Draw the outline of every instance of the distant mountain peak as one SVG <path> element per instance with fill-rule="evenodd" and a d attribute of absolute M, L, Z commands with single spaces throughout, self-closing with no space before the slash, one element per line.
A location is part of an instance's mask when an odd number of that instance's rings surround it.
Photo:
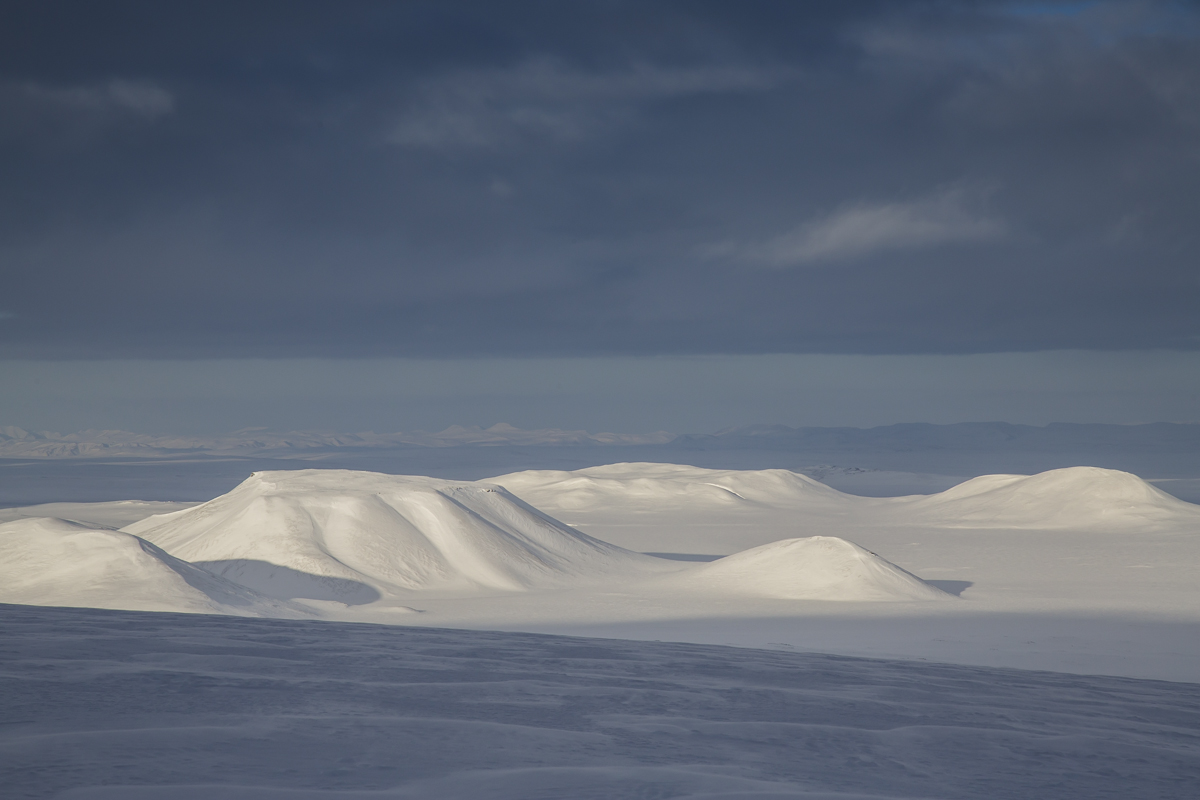
<path fill-rule="evenodd" d="M 595 445 L 599 446 L 653 444 L 663 444 L 676 438 L 674 434 L 663 432 L 644 434 L 592 433 L 582 430 L 571 431 L 558 429 L 523 430 L 507 423 L 498 423 L 486 429 L 476 426 L 452 425 L 437 433 L 411 432 L 346 434 L 314 431 L 273 432 L 265 428 L 249 428 L 219 436 L 185 436 L 142 434 L 116 430 L 90 430 L 67 434 L 49 433 L 34 434 L 17 427 L 0 428 L 0 458 L 76 458 L 126 456 L 155 457 L 189 454 L 276 456 L 312 455 L 351 448 L 356 452 L 404 447 L 418 447 Z"/>

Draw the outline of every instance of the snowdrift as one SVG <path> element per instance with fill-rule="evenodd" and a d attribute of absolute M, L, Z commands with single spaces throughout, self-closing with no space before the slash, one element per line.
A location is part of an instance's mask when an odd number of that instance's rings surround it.
<path fill-rule="evenodd" d="M 305 611 L 270 599 L 171 556 L 150 543 L 128 533 L 99 529 L 55 518 L 28 518 L 0 525 L 0 602 L 22 604 L 283 617 L 305 617 Z"/>
<path fill-rule="evenodd" d="M 898 517 L 910 521 L 950 527 L 1138 528 L 1164 525 L 1200 528 L 1200 507 L 1177 499 L 1129 473 L 1092 467 L 1074 467 L 1049 471 L 1031 476 L 1009 475 L 989 475 L 972 479 L 939 494 L 910 501 Z"/>
<path fill-rule="evenodd" d="M 462 594 L 483 591 L 515 591 L 582 583 L 616 575 L 627 577 L 665 568 L 660 561 L 593 539 L 541 513 L 498 486 L 343 470 L 257 472 L 232 491 L 205 504 L 176 513 L 148 518 L 125 528 L 173 554 L 273 597 L 336 600 L 351 604 L 369 602 L 382 596 L 428 591 Z"/>
<path fill-rule="evenodd" d="M 652 463 L 621 463 L 572 471 L 534 470 L 514 473 L 489 479 L 534 505 L 560 511 L 602 511 L 616 506 L 625 511 L 695 510 L 760 505 L 796 507 L 839 507 L 855 499 L 806 476 L 783 469 L 748 471 L 707 469 L 683 465 Z"/>
<path fill-rule="evenodd" d="M 836 537 L 814 536 L 779 541 L 731 555 L 690 571 L 684 578 L 692 588 L 719 593 L 773 598 L 845 601 L 917 601 L 950 599 L 952 596 L 856 544 Z"/>

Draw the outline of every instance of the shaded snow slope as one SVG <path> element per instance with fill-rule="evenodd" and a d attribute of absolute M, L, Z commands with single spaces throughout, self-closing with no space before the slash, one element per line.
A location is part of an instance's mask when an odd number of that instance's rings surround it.
<path fill-rule="evenodd" d="M 1090 467 L 1074 467 L 1044 472 L 1033 476 L 1010 475 L 991 475 L 974 478 L 939 494 L 899 504 L 897 510 L 910 520 L 974 527 L 1044 527 L 1051 528 L 1139 527 L 1193 523 L 1200 531 L 1200 507 L 1177 499 L 1130 473 Z"/>
<path fill-rule="evenodd" d="M 794 800 L 951 798 L 964 800 L 1194 800 L 1200 780 L 1200 685 L 680 644 L 307 622 L 142 614 L 133 612 L 7 607 L 0 620 L 0 781 L 6 800 L 490 800 L 658 798 Z"/>
<path fill-rule="evenodd" d="M 762 504 L 831 508 L 854 502 L 854 498 L 837 491 L 805 475 L 782 469 L 748 471 L 707 469 L 683 465 L 648 463 L 622 463 L 571 471 L 532 470 L 490 478 L 489 482 L 499 484 L 536 506 L 554 511 L 597 510 L 616 506 L 629 511 L 659 511 L 668 508 L 695 510 L 702 508 L 724 508 Z"/>
<path fill-rule="evenodd" d="M 814 536 L 779 541 L 734 554 L 691 570 L 686 576 L 687 583 L 700 590 L 771 598 L 846 601 L 916 601 L 948 599 L 952 596 L 858 545 L 837 537 Z"/>
<path fill-rule="evenodd" d="M 132 534 L 94 528 L 53 518 L 31 518 L 0 524 L 0 602 L 23 604 L 293 617 L 304 615 L 302 609 L 282 604 L 171 556 L 154 545 Z"/>
<path fill-rule="evenodd" d="M 192 509 L 146 519 L 124 529 L 154 542 L 177 557 L 203 565 L 273 596 L 336 599 L 351 603 L 368 600 L 372 591 L 385 595 L 425 590 L 461 593 L 482 590 L 517 591 L 639 573 L 661 567 L 659 561 L 588 537 L 537 511 L 499 486 L 341 470 L 256 473 L 229 493 Z M 308 581 L 309 593 L 298 585 Z"/>

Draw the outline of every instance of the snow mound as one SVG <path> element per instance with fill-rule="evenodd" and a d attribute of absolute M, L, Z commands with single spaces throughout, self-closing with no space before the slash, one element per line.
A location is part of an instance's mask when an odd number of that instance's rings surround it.
<path fill-rule="evenodd" d="M 0 602 L 21 604 L 282 617 L 304 617 L 303 610 L 279 603 L 173 557 L 151 543 L 127 533 L 91 527 L 55 518 L 27 518 L 0 525 Z"/>
<path fill-rule="evenodd" d="M 686 578 L 693 586 L 721 593 L 775 598 L 844 601 L 915 601 L 948 599 L 952 596 L 854 543 L 836 537 L 814 536 L 778 541 L 725 557 L 690 571 Z"/>
<path fill-rule="evenodd" d="M 1031 476 L 1009 475 L 988 475 L 972 479 L 939 494 L 914 500 L 908 509 L 914 520 L 952 527 L 1037 527 L 1058 528 L 1135 527 L 1185 523 L 1200 525 L 1200 507 L 1177 499 L 1130 473 L 1093 467 L 1073 467 L 1045 472 Z"/>
<path fill-rule="evenodd" d="M 495 485 L 343 470 L 257 472 L 229 493 L 186 511 L 148 518 L 123 529 L 150 540 L 172 554 L 276 598 L 302 597 L 358 604 L 415 591 L 469 593 L 483 590 L 519 591 L 663 569 L 657 560 L 593 539 L 540 512 Z"/>
<path fill-rule="evenodd" d="M 532 470 L 500 476 L 488 480 L 503 486 L 534 505 L 556 511 L 597 511 L 619 506 L 622 510 L 659 512 L 674 509 L 722 508 L 761 505 L 796 507 L 832 506 L 844 504 L 849 497 L 805 475 L 781 469 L 749 471 L 707 469 L 684 465 L 656 463 L 620 463 L 572 471 Z"/>

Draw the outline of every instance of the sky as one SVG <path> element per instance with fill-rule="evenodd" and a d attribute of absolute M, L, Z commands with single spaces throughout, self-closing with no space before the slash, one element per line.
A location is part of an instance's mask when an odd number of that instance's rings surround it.
<path fill-rule="evenodd" d="M 947 423 L 997 420 L 1037 425 L 1059 422 L 1142 423 L 1159 421 L 1200 423 L 1200 355 L 1170 351 L 1105 353 L 1078 351 L 947 356 L 777 355 L 516 359 L 292 359 L 25 361 L 0 362 L 0 407 L 25 430 L 67 432 L 89 428 L 177 434 L 216 434 L 247 428 L 354 432 L 437 431 L 453 425 L 488 427 L 501 421 L 524 429 L 553 428 L 588 431 L 705 433 L 762 421 L 797 426 L 874 426 L 916 421 Z"/>
<path fill-rule="evenodd" d="M 681 2 L 56 2 L 7 3 L 0 45 L 0 424 L 57 428 L 235 429 L 242 426 L 403 429 L 507 421 L 529 427 L 696 430 L 759 422 L 868 425 L 891 421 L 1189 421 L 1196 417 L 1200 315 L 1200 10 L 1195 3 Z M 328 380 L 351 402 L 326 403 Z"/>

